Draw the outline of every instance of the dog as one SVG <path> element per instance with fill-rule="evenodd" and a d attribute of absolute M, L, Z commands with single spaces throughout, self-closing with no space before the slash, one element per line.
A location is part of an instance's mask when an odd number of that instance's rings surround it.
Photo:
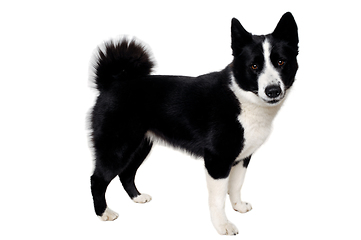
<path fill-rule="evenodd" d="M 137 190 L 134 181 L 137 170 L 151 150 L 154 141 L 159 139 L 176 148 L 184 150 L 193 155 L 204 159 L 208 191 L 211 220 L 218 233 L 224 235 L 238 235 L 237 227 L 227 219 L 224 208 L 227 192 L 234 210 L 244 213 L 252 209 L 251 204 L 241 201 L 240 193 L 246 171 L 252 155 L 265 141 L 270 134 L 272 122 L 283 103 L 295 80 L 295 76 L 298 69 L 297 57 L 298 53 L 298 29 L 293 15 L 288 11 L 282 17 L 273 32 L 267 35 L 253 35 L 245 30 L 236 18 L 232 18 L 231 31 L 231 44 L 233 61 L 221 71 L 195 77 L 177 76 L 151 75 L 154 64 L 150 55 L 145 47 L 137 41 L 124 38 L 119 41 L 109 41 L 97 49 L 94 71 L 94 81 L 99 94 L 90 116 L 91 138 L 95 161 L 94 173 L 91 177 L 91 188 L 95 212 L 103 221 L 113 221 L 119 216 L 107 206 L 105 195 L 108 184 L 117 176 L 131 199 L 137 203 L 149 202 L 152 197 Z"/>

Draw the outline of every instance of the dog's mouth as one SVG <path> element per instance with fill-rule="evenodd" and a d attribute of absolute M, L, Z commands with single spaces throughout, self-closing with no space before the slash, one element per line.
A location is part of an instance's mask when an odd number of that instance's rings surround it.
<path fill-rule="evenodd" d="M 266 102 L 267 103 L 273 105 L 278 103 L 281 99 L 276 99 L 278 100 L 275 99 L 270 101 L 265 100 Z"/>
<path fill-rule="evenodd" d="M 285 96 L 285 93 L 282 94 L 276 98 L 268 98 L 266 99 L 259 95 L 257 90 L 251 91 L 253 93 L 258 97 L 264 102 L 269 105 L 276 105 L 282 101 Z"/>
<path fill-rule="evenodd" d="M 282 93 L 281 95 L 275 98 L 264 98 L 260 96 L 260 97 L 263 101 L 269 105 L 276 105 L 280 103 L 285 97 L 285 93 Z"/>

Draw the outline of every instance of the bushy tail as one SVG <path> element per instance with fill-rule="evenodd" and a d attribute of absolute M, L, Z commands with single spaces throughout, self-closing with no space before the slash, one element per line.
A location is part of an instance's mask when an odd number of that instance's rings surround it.
<path fill-rule="evenodd" d="M 112 41 L 105 43 L 104 49 L 98 48 L 97 51 L 96 61 L 94 67 L 95 72 L 94 80 L 99 91 L 109 90 L 115 81 L 123 81 L 140 77 L 145 76 L 150 74 L 154 65 L 145 47 L 133 40 L 124 39 L 116 43 Z"/>

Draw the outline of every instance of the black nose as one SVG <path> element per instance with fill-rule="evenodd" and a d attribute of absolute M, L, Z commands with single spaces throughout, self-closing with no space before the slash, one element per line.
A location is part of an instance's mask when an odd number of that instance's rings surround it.
<path fill-rule="evenodd" d="M 270 98 L 274 98 L 278 97 L 281 93 L 282 91 L 280 87 L 281 86 L 275 85 L 271 85 L 267 87 L 266 87 L 265 91 L 266 95 Z"/>

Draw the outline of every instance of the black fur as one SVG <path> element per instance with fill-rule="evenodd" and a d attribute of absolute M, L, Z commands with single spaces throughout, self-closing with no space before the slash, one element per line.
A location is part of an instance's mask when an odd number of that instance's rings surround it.
<path fill-rule="evenodd" d="M 265 36 L 254 36 L 244 30 L 237 19 L 232 19 L 232 45 L 234 61 L 223 70 L 196 77 L 149 75 L 154 64 L 144 47 L 132 41 L 124 40 L 118 43 L 112 43 L 106 44 L 105 49 L 98 52 L 98 60 L 95 67 L 95 82 L 99 91 L 99 95 L 91 115 L 92 140 L 95 153 L 95 169 L 91 179 L 91 187 L 96 215 L 101 216 L 107 206 L 105 198 L 106 189 L 111 180 L 118 175 L 123 186 L 131 199 L 140 195 L 134 183 L 134 179 L 138 168 L 147 156 L 152 147 L 152 142 L 145 136 L 150 132 L 177 148 L 181 148 L 193 155 L 204 158 L 206 168 L 211 177 L 215 179 L 227 177 L 235 160 L 242 149 L 244 144 L 244 130 L 237 118 L 241 111 L 238 99 L 230 89 L 231 74 L 232 70 L 242 90 L 256 92 L 255 77 L 257 73 L 249 69 L 250 64 L 257 62 L 262 67 L 262 48 L 261 44 Z M 295 46 L 289 46 L 292 36 L 274 45 L 282 49 L 279 57 L 284 56 L 288 59 L 295 58 Z M 294 63 L 289 65 L 293 71 L 287 70 L 288 86 L 292 85 L 296 67 Z M 250 157 L 243 160 L 243 166 L 247 168 Z M 282 33 L 270 37 L 276 38 L 283 37 Z M 280 25 L 279 32 L 284 28 Z"/>
<path fill-rule="evenodd" d="M 151 70 L 154 65 L 146 51 L 144 47 L 138 44 L 134 41 L 129 42 L 124 40 L 118 43 L 110 42 L 105 44 L 106 49 L 104 52 L 99 48 L 97 62 L 95 68 L 96 73 L 95 82 L 97 85 L 98 90 L 102 91 L 109 89 L 114 81 L 128 80 L 132 78 L 136 78 L 141 76 L 145 76 L 151 73 Z"/>

